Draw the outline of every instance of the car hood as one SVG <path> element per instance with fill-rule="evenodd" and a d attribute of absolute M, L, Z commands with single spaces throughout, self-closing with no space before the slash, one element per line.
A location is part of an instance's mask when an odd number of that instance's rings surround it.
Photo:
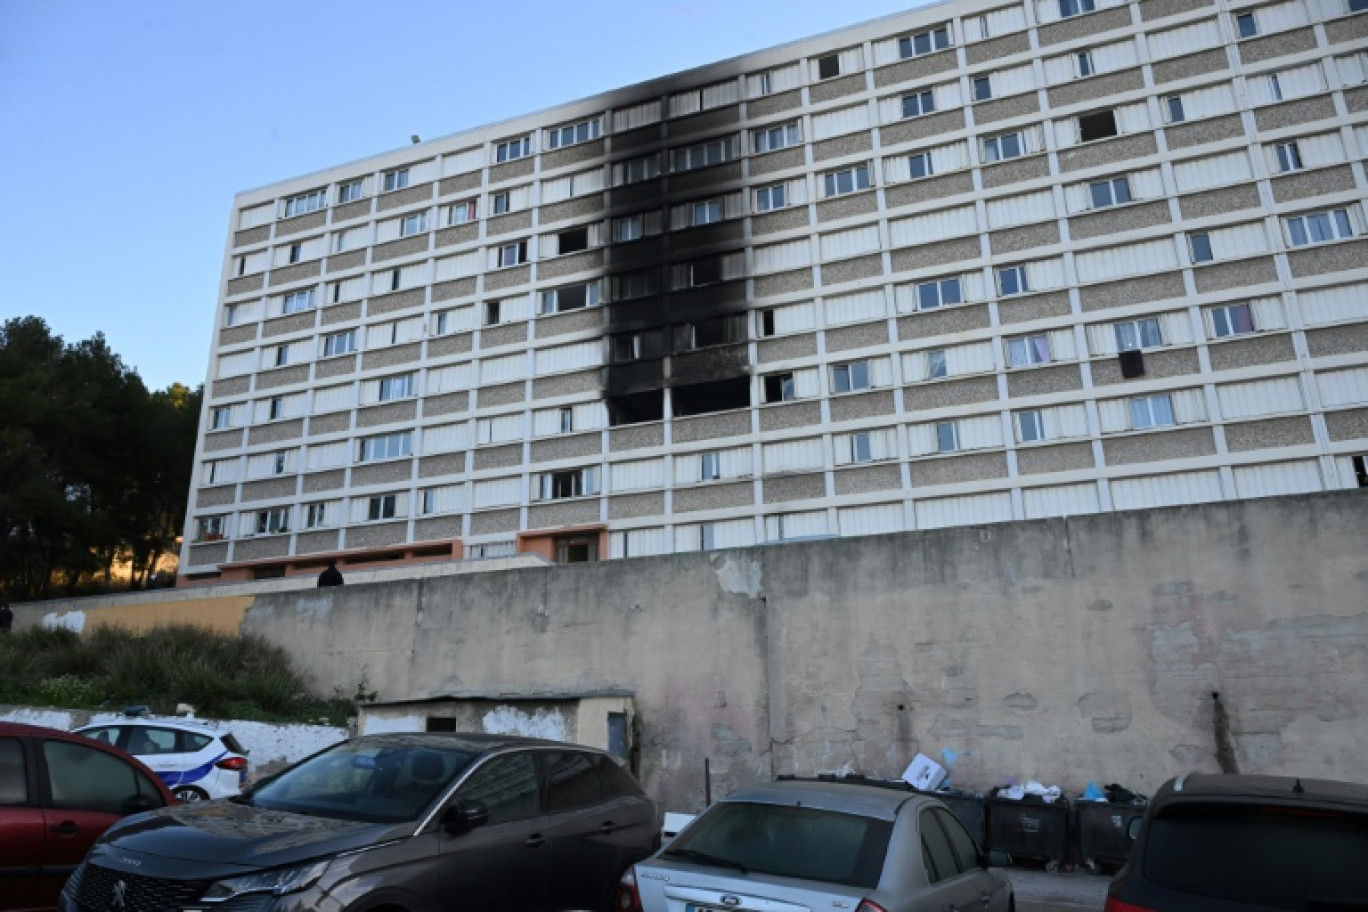
<path fill-rule="evenodd" d="M 417 822 L 376 823 L 311 816 L 244 805 L 226 800 L 184 805 L 178 805 L 127 819 L 109 830 L 99 843 L 105 857 L 123 852 L 135 853 L 154 867 L 158 858 L 205 863 L 214 866 L 256 869 L 279 866 L 374 845 L 410 835 L 417 829 Z"/>

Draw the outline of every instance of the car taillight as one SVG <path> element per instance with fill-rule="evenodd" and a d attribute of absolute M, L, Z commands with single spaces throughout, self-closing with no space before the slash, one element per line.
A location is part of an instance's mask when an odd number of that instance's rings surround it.
<path fill-rule="evenodd" d="M 240 757 L 229 757 L 219 761 L 215 765 L 217 768 L 234 771 L 240 771 L 245 769 L 248 762 L 246 758 Z"/>
<path fill-rule="evenodd" d="M 614 900 L 614 912 L 643 912 L 638 890 L 634 868 L 628 868 L 622 876 L 616 889 Z"/>
<path fill-rule="evenodd" d="M 1112 896 L 1108 896 L 1105 903 L 1104 912 L 1156 912 L 1156 910 L 1146 907 L 1126 902 L 1119 900 Z"/>
<path fill-rule="evenodd" d="M 862 900 L 857 908 L 856 912 L 886 912 L 886 910 L 878 904 L 867 898 Z"/>

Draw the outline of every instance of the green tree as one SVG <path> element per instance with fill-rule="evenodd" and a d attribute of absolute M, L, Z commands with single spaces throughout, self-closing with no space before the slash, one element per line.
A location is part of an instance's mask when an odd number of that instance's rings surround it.
<path fill-rule="evenodd" d="M 18 598 L 43 598 L 110 585 L 110 568 L 123 558 L 133 563 L 132 586 L 144 585 L 158 557 L 172 547 L 183 519 L 201 395 L 177 383 L 164 392 L 149 394 L 136 372 L 126 366 L 101 335 L 68 346 L 38 317 L 9 319 L 0 329 L 0 583 Z"/>

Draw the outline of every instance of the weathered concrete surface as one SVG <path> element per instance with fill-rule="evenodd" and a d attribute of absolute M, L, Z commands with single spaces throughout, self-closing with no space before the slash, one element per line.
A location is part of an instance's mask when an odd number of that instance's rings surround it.
<path fill-rule="evenodd" d="M 919 751 L 947 762 L 957 785 L 978 787 L 1031 778 L 1079 792 L 1089 780 L 1121 783 L 1145 793 L 1186 768 L 1216 770 L 1211 691 L 1223 695 L 1241 770 L 1368 781 L 1368 561 L 1362 556 L 1368 513 L 1357 491 L 609 562 L 259 595 L 243 625 L 288 649 L 321 693 L 366 679 L 383 700 L 423 699 L 444 694 L 534 695 L 631 692 L 642 726 L 641 767 L 646 786 L 669 810 L 695 810 L 703 804 L 705 758 L 711 762 L 713 795 L 769 775 L 846 769 L 892 777 Z"/>

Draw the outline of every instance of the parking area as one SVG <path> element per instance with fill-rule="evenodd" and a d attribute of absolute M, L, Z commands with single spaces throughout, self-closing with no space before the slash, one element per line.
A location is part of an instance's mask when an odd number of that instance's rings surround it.
<path fill-rule="evenodd" d="M 1018 912 L 1078 912 L 1082 910 L 1101 912 L 1105 904 L 1105 897 L 1110 877 L 1092 874 L 1081 870 L 1069 873 L 1048 873 L 1043 870 L 1027 868 L 1011 868 L 1008 873 L 1015 891 Z"/>

